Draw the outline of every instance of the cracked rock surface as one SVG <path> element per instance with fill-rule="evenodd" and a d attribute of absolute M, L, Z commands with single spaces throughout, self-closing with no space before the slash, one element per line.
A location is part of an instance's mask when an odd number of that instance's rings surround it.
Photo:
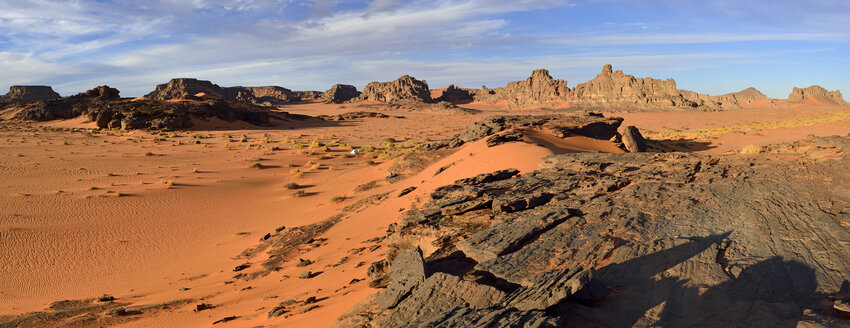
<path fill-rule="evenodd" d="M 850 238 L 850 137 L 826 137 L 767 147 L 758 155 L 725 154 L 643 153 L 612 154 L 586 153 L 556 155 L 542 159 L 537 171 L 520 175 L 514 169 L 484 174 L 435 189 L 428 202 L 403 214 L 388 230 L 386 263 L 407 263 L 409 255 L 422 252 L 426 277 L 389 308 L 377 306 L 373 297 L 339 319 L 338 326 L 371 327 L 553 327 L 557 326 L 602 327 L 701 326 L 814 327 L 850 324 L 832 305 L 850 294 Z M 375 280 L 407 282 L 407 276 L 390 269 L 370 275 Z"/>

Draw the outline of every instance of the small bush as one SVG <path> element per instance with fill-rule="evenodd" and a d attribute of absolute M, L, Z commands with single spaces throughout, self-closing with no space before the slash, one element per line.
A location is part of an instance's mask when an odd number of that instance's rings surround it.
<path fill-rule="evenodd" d="M 284 185 L 284 188 L 292 190 L 298 189 L 301 187 L 297 183 L 291 182 Z"/>
<path fill-rule="evenodd" d="M 761 147 L 759 147 L 752 145 L 750 145 L 745 147 L 739 152 L 742 154 L 757 154 L 761 152 Z"/>
<path fill-rule="evenodd" d="M 307 193 L 305 191 L 301 190 L 297 191 L 296 191 L 291 194 L 294 197 L 298 198 L 302 197 L 306 197 L 307 195 Z"/>
<path fill-rule="evenodd" d="M 346 200 L 348 198 L 345 196 L 335 196 L 331 198 L 331 201 L 336 203 L 340 203 Z"/>
<path fill-rule="evenodd" d="M 254 162 L 249 166 L 250 168 L 263 169 L 267 168 L 266 166 L 261 163 L 257 162 Z"/>

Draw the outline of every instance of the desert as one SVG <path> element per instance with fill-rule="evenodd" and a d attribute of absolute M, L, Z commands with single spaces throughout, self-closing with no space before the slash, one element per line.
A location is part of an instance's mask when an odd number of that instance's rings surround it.
<path fill-rule="evenodd" d="M 568 75 L 541 56 L 528 57 L 534 66 L 505 80 L 474 77 L 501 69 L 492 58 L 467 70 L 453 57 L 450 71 L 410 64 L 428 51 L 417 52 L 404 60 L 391 60 L 380 74 L 350 77 L 349 68 L 302 72 L 303 79 L 323 81 L 315 89 L 277 79 L 205 79 L 215 67 L 194 72 L 168 68 L 154 80 L 146 72 L 157 65 L 136 72 L 147 84 L 123 88 L 123 79 L 54 77 L 31 81 L 10 66 L 0 78 L 10 89 L 0 97 L 0 327 L 721 327 L 850 327 L 850 105 L 832 81 L 781 85 L 737 66 L 731 70 L 749 84 L 696 89 L 689 72 L 652 71 L 645 66 L 599 54 L 585 74 Z M 317 43 L 320 60 L 336 60 L 327 52 L 349 42 L 347 30 L 373 18 L 381 27 L 396 24 L 386 15 L 403 13 L 404 27 L 429 12 L 428 27 L 448 23 L 471 6 L 485 12 L 480 1 L 450 1 L 425 4 L 372 1 L 356 19 L 349 8 L 327 17 L 348 21 L 337 27 L 323 17 L 291 29 L 310 42 L 292 36 L 273 56 L 287 57 L 289 49 Z M 195 2 L 192 15 L 227 15 L 230 24 L 257 10 L 258 31 L 269 29 L 270 4 Z M 351 49 L 369 48 L 364 66 L 411 38 L 388 29 L 374 44 L 355 44 Z M 486 11 L 505 21 L 520 19 L 503 13 L 543 14 L 553 4 L 531 1 L 522 6 L 499 2 L 505 9 Z M 499 23 L 450 26 L 451 41 L 464 43 L 470 36 L 463 31 Z M 181 59 L 159 57 L 168 48 L 142 53 L 164 66 Z M 455 45 L 437 49 L 465 56 L 478 45 Z M 245 47 L 225 56 L 251 56 L 263 49 Z M 271 59 L 261 56 L 236 71 L 250 70 Z M 197 61 L 220 55 L 198 49 Z M 117 61 L 84 68 L 107 71 Z M 235 34 L 230 41 L 251 40 L 251 34 Z M 347 37 L 322 43 L 332 33 Z M 511 37 L 488 35 L 486 43 Z M 578 11 L 600 5 L 577 4 Z M 0 68 L 7 58 L 0 47 Z"/>

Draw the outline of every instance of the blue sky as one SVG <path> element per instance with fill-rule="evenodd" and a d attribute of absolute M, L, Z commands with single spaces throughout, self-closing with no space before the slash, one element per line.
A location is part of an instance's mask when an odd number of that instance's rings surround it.
<path fill-rule="evenodd" d="M 717 95 L 754 86 L 773 98 L 785 98 L 794 86 L 822 85 L 828 89 L 850 90 L 850 0 L 714 0 L 692 1 L 660 0 L 447 0 L 425 1 L 380 0 L 362 1 L 340 0 L 142 0 L 0 0 L 0 89 L 5 90 L 12 84 L 48 84 L 65 96 L 103 84 L 119 88 L 124 96 L 140 96 L 173 77 L 195 77 L 223 85 L 278 85 L 297 90 L 325 90 L 335 83 L 355 84 L 359 89 L 369 82 L 391 80 L 405 73 L 428 81 L 433 89 L 452 83 L 467 87 L 497 87 L 527 77 L 534 68 L 547 68 L 555 78 L 568 80 L 570 87 L 593 78 L 607 62 L 637 77 L 675 78 L 681 88 Z"/>

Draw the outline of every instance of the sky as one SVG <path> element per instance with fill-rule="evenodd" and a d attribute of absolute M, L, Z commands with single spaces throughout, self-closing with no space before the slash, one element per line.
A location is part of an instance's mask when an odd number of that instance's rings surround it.
<path fill-rule="evenodd" d="M 554 78 L 567 80 L 570 87 L 593 78 L 606 63 L 637 77 L 674 78 L 680 88 L 718 96 L 753 86 L 773 98 L 786 98 L 792 88 L 818 84 L 830 90 L 850 90 L 850 0 L 436 0 L 432 1 L 364 0 L 0 0 L 0 91 L 12 85 L 49 85 L 65 96 L 105 84 L 118 88 L 123 96 L 141 96 L 174 77 L 194 77 L 225 86 L 277 85 L 296 90 L 325 90 L 335 83 L 353 84 L 360 89 L 370 81 L 390 81 L 404 74 L 426 80 L 433 89 L 453 84 L 471 88 L 504 86 L 508 82 L 527 78 L 534 69 L 546 67 Z"/>

